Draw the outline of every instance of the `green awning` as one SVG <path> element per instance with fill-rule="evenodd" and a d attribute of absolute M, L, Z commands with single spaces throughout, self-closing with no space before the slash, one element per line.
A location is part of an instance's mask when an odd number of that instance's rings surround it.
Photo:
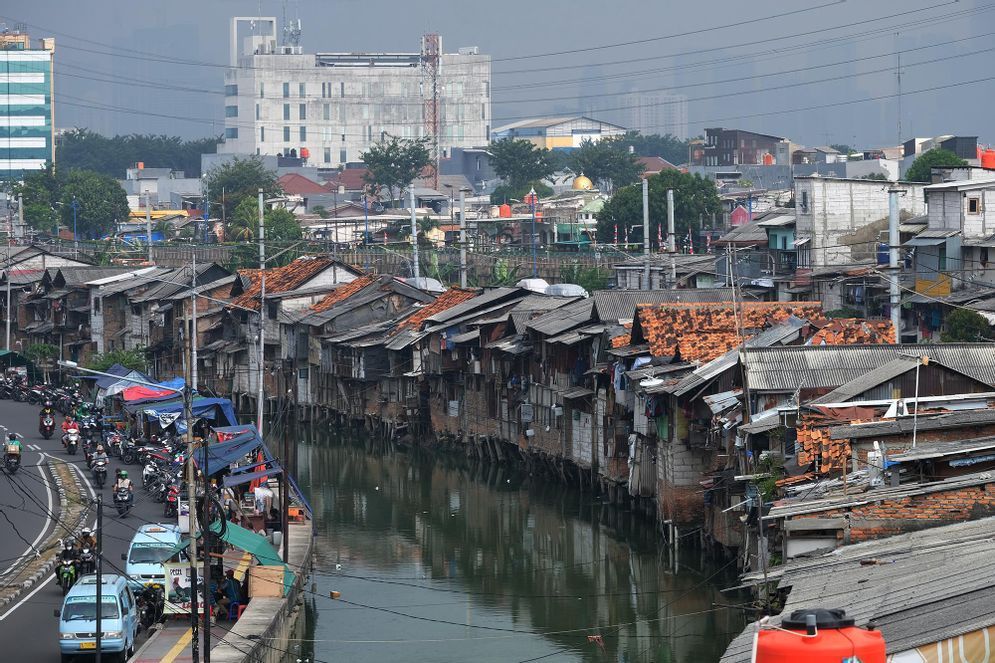
<path fill-rule="evenodd" d="M 227 543 L 256 557 L 262 565 L 271 566 L 283 566 L 285 570 L 284 575 L 284 589 L 285 593 L 293 583 L 296 576 L 282 560 L 278 552 L 266 538 L 248 529 L 244 528 L 229 521 L 222 539 Z M 189 539 L 182 541 L 174 548 L 170 557 L 187 548 L 189 544 Z M 220 532 L 220 523 L 212 523 L 210 530 L 216 534 Z"/>

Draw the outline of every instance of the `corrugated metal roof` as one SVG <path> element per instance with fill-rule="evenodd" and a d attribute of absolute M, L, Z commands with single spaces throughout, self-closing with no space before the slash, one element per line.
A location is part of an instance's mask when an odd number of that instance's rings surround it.
<path fill-rule="evenodd" d="M 801 387 L 835 389 L 856 379 L 904 354 L 917 356 L 926 355 L 947 367 L 965 374 L 989 386 L 995 386 L 995 345 L 978 343 L 953 343 L 945 344 L 817 346 L 800 346 L 761 348 L 746 348 L 745 355 L 750 391 L 792 392 Z"/>
<path fill-rule="evenodd" d="M 810 402 L 811 405 L 827 403 L 837 403 L 847 401 L 872 388 L 914 369 L 918 362 L 916 358 L 900 356 L 884 364 L 837 388 L 825 395 Z"/>
<path fill-rule="evenodd" d="M 889 454 L 887 459 L 891 462 L 906 462 L 939 458 L 995 449 L 995 435 L 985 437 L 920 444 L 915 448 L 903 453 Z"/>
<path fill-rule="evenodd" d="M 914 426 L 920 431 L 962 428 L 995 423 L 995 409 L 979 409 L 958 411 L 935 415 L 920 415 L 915 422 L 912 417 L 858 424 L 850 424 L 831 427 L 829 431 L 831 439 L 861 439 L 904 434 L 911 434 Z"/>
<path fill-rule="evenodd" d="M 430 316 L 424 320 L 429 323 L 443 323 L 471 312 L 510 298 L 517 294 L 525 295 L 526 291 L 518 288 L 495 288 L 445 310 Z"/>
<path fill-rule="evenodd" d="M 583 324 L 590 322 L 594 303 L 592 299 L 581 299 L 551 311 L 526 323 L 528 329 L 546 336 L 555 336 Z"/>
<path fill-rule="evenodd" d="M 823 606 L 841 607 L 861 626 L 873 625 L 883 633 L 889 655 L 961 635 L 994 624 L 992 579 L 995 575 L 995 517 L 945 526 L 842 547 L 829 553 L 801 559 L 767 570 L 767 578 L 780 581 L 780 589 L 791 588 L 781 614 L 770 619 L 774 626 L 794 610 Z M 731 642 L 720 663 L 746 663 L 751 660 L 754 627 L 751 623 Z M 758 574 L 751 574 L 745 578 L 755 581 L 763 580 Z"/>
<path fill-rule="evenodd" d="M 630 320 L 634 318 L 636 307 L 641 304 L 661 304 L 679 302 L 720 302 L 733 301 L 733 290 L 729 288 L 716 289 L 640 290 L 621 289 L 596 291 L 593 293 L 594 309 L 597 319 L 604 322 L 617 322 L 621 320 Z"/>

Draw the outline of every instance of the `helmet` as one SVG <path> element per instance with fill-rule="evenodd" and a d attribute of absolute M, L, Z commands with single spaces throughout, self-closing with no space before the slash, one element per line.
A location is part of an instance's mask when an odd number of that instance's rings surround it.
<path fill-rule="evenodd" d="M 9 433 L 8 438 L 11 441 L 16 441 L 17 439 L 17 435 L 14 433 Z"/>
<path fill-rule="evenodd" d="M 119 474 L 120 478 L 124 479 L 128 478 L 128 471 L 126 470 L 121 470 Z"/>
<path fill-rule="evenodd" d="M 72 548 L 73 548 L 73 543 L 70 539 L 66 538 L 63 542 L 64 549 L 68 550 Z"/>
<path fill-rule="evenodd" d="M 47 400 L 44 402 L 44 406 L 47 407 L 52 407 L 52 402 L 51 400 Z"/>
<path fill-rule="evenodd" d="M 91 532 L 90 528 L 86 527 L 84 527 L 81 531 L 81 536 L 86 537 L 90 536 Z"/>

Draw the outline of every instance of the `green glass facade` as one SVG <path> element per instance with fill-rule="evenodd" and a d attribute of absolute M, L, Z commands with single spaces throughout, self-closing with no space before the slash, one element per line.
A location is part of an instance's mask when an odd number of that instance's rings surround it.
<path fill-rule="evenodd" d="M 43 169 L 48 162 L 53 160 L 52 66 L 53 52 L 45 50 L 0 49 L 0 180 L 19 179 L 26 172 Z"/>

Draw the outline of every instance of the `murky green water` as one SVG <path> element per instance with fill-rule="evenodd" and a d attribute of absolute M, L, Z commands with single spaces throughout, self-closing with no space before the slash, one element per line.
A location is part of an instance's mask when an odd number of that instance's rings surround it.
<path fill-rule="evenodd" d="M 355 440 L 330 439 L 305 443 L 298 450 L 298 477 L 317 514 L 315 594 L 309 597 L 304 638 L 293 660 L 371 662 L 403 660 L 452 662 L 601 661 L 657 661 L 699 663 L 715 661 L 744 623 L 743 612 L 713 605 L 737 602 L 717 590 L 735 583 L 734 567 L 724 560 L 714 561 L 685 548 L 674 567 L 650 521 L 571 489 L 492 466 L 461 467 L 457 459 L 410 451 L 389 451 Z M 327 597 L 332 590 L 342 592 L 339 601 Z"/>

